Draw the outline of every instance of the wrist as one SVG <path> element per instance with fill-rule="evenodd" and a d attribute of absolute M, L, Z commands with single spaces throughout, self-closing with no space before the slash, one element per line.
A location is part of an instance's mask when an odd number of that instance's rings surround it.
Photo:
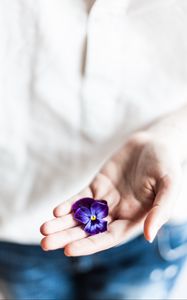
<path fill-rule="evenodd" d="M 172 119 L 168 118 L 156 123 L 152 125 L 148 128 L 147 127 L 146 132 L 152 142 L 160 145 L 160 146 L 162 150 L 162 147 L 166 148 L 179 162 L 181 165 L 187 158 L 187 149 L 186 134 L 183 129 L 179 127 L 176 121 L 175 123 Z"/>

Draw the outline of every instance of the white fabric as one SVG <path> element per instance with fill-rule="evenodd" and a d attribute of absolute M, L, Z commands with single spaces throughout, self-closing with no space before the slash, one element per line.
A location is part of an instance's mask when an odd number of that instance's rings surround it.
<path fill-rule="evenodd" d="M 9 240 L 26 243 L 38 243 L 41 238 L 39 227 L 46 220 L 52 217 L 52 211 L 55 206 L 80 190 L 90 181 L 102 163 L 113 151 L 132 131 L 142 127 L 158 117 L 183 105 L 187 100 L 187 0 L 181 0 L 61 0 L 0 0 L 0 239 Z"/>

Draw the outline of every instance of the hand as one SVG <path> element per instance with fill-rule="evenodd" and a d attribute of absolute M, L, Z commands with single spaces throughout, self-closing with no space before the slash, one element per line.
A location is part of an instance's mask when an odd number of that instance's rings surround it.
<path fill-rule="evenodd" d="M 110 248 L 126 241 L 131 238 L 138 231 L 142 230 L 143 226 L 145 238 L 151 242 L 155 237 L 161 226 L 169 220 L 180 188 L 180 164 L 172 149 L 162 142 L 155 141 L 152 135 L 146 132 L 142 132 L 131 137 L 118 153 L 113 156 L 104 166 L 94 179 L 92 183 L 79 194 L 55 208 L 54 213 L 55 219 L 44 223 L 41 227 L 41 233 L 46 236 L 42 240 L 41 245 L 44 250 L 50 250 L 62 248 L 67 256 L 79 256 L 92 254 L 102 250 Z M 103 199 L 107 200 L 109 206 L 108 227 L 108 231 L 94 236 L 88 236 L 73 219 L 71 212 L 71 207 L 74 202 L 83 197 L 92 197 L 96 199 Z"/>

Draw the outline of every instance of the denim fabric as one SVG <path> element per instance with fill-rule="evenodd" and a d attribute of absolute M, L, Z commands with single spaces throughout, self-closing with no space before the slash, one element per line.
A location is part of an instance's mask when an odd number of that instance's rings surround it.
<path fill-rule="evenodd" d="M 12 299 L 21 300 L 25 299 L 40 300 L 48 299 L 71 300 L 107 300 L 130 299 L 166 299 L 171 291 L 186 259 L 187 249 L 187 224 L 174 226 L 170 225 L 165 226 L 160 232 L 158 238 L 151 244 L 145 241 L 144 237 L 140 236 L 126 244 L 89 256 L 77 258 L 69 258 L 65 257 L 62 250 L 50 252 L 43 252 L 40 246 L 21 245 L 7 242 L 0 242 L 0 290 L 5 293 L 4 299 Z"/>

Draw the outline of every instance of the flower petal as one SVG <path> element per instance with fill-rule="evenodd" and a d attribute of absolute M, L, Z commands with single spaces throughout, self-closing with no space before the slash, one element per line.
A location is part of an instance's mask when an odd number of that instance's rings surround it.
<path fill-rule="evenodd" d="M 95 220 L 97 221 L 92 222 L 94 221 L 89 221 L 85 227 L 84 230 L 91 235 L 93 235 L 104 232 L 107 230 L 107 221 L 101 220 Z"/>
<path fill-rule="evenodd" d="M 104 200 L 95 200 L 95 202 L 91 205 L 90 212 L 91 210 L 91 215 L 96 215 L 97 219 L 99 219 L 99 220 L 104 218 L 108 216 L 108 211 L 109 211 L 107 202 Z"/>
<path fill-rule="evenodd" d="M 90 208 L 90 207 L 92 204 L 93 203 L 96 201 L 92 198 L 86 197 L 88 198 L 84 198 L 80 199 L 73 204 L 72 207 L 72 211 L 75 212 L 76 212 L 77 209 L 81 207 L 85 207 Z"/>
<path fill-rule="evenodd" d="M 85 229 L 83 230 L 89 234 L 91 234 L 92 230 L 91 229 L 92 223 L 91 219 L 86 225 L 84 228 Z"/>
<path fill-rule="evenodd" d="M 108 222 L 104 220 L 100 220 L 100 226 L 99 224 L 100 228 L 100 233 L 107 231 L 107 228 Z"/>
<path fill-rule="evenodd" d="M 79 222 L 85 224 L 87 224 L 89 222 L 90 218 L 90 211 L 89 209 L 85 207 L 80 207 L 82 208 L 78 208 L 74 214 L 74 219 Z"/>

